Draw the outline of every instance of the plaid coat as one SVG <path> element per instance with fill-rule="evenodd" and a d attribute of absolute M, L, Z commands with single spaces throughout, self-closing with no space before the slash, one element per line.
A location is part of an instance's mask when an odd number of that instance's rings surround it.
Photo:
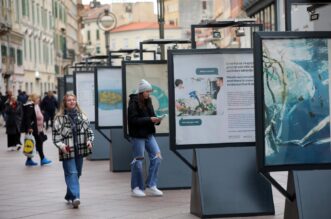
<path fill-rule="evenodd" d="M 68 115 L 64 115 L 60 116 L 56 116 L 54 120 L 53 128 L 52 132 L 53 136 L 53 142 L 59 150 L 59 159 L 60 161 L 68 159 L 74 158 L 75 154 L 74 149 L 74 141 L 72 133 L 71 123 Z M 85 157 L 90 154 L 91 154 L 91 150 L 87 148 L 87 143 L 89 140 L 92 144 L 94 139 L 94 134 L 89 126 L 89 122 L 86 116 L 82 113 L 78 113 L 78 121 L 76 125 L 77 127 L 78 151 L 79 155 Z M 66 154 L 62 152 L 61 148 L 65 147 L 67 144 L 70 148 L 70 153 Z"/>

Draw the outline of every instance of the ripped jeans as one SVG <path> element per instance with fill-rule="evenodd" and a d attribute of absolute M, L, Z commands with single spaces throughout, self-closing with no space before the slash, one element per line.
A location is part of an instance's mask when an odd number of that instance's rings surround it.
<path fill-rule="evenodd" d="M 143 166 L 144 154 L 145 148 L 148 153 L 150 162 L 149 166 L 148 175 L 146 182 L 146 187 L 152 187 L 157 185 L 157 177 L 158 171 L 161 161 L 161 156 L 159 147 L 153 135 L 150 135 L 146 138 L 133 138 L 131 139 L 133 150 L 133 160 L 131 164 L 131 189 L 138 187 L 142 190 L 146 189 L 144 188 Z"/>

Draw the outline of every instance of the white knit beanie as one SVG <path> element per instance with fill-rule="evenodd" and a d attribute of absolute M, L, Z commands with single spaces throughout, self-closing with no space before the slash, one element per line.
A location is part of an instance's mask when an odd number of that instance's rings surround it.
<path fill-rule="evenodd" d="M 152 89 L 152 85 L 147 81 L 143 79 L 139 82 L 138 91 L 138 93 L 142 93 L 146 91 L 151 91 Z"/>

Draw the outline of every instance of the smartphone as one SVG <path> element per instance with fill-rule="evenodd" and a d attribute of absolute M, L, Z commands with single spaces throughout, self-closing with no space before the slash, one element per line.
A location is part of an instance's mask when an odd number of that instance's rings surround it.
<path fill-rule="evenodd" d="M 166 114 L 164 114 L 160 116 L 158 116 L 156 117 L 162 120 L 166 115 L 167 117 L 167 114 Z"/>

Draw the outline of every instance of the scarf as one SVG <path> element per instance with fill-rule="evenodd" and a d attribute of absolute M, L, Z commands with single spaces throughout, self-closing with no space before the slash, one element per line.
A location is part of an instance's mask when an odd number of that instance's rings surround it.
<path fill-rule="evenodd" d="M 65 115 L 68 115 L 71 125 L 72 132 L 73 136 L 74 146 L 76 156 L 78 153 L 78 142 L 77 129 L 78 117 L 78 113 L 76 108 L 74 109 L 68 110 L 67 108 L 65 111 Z"/>

